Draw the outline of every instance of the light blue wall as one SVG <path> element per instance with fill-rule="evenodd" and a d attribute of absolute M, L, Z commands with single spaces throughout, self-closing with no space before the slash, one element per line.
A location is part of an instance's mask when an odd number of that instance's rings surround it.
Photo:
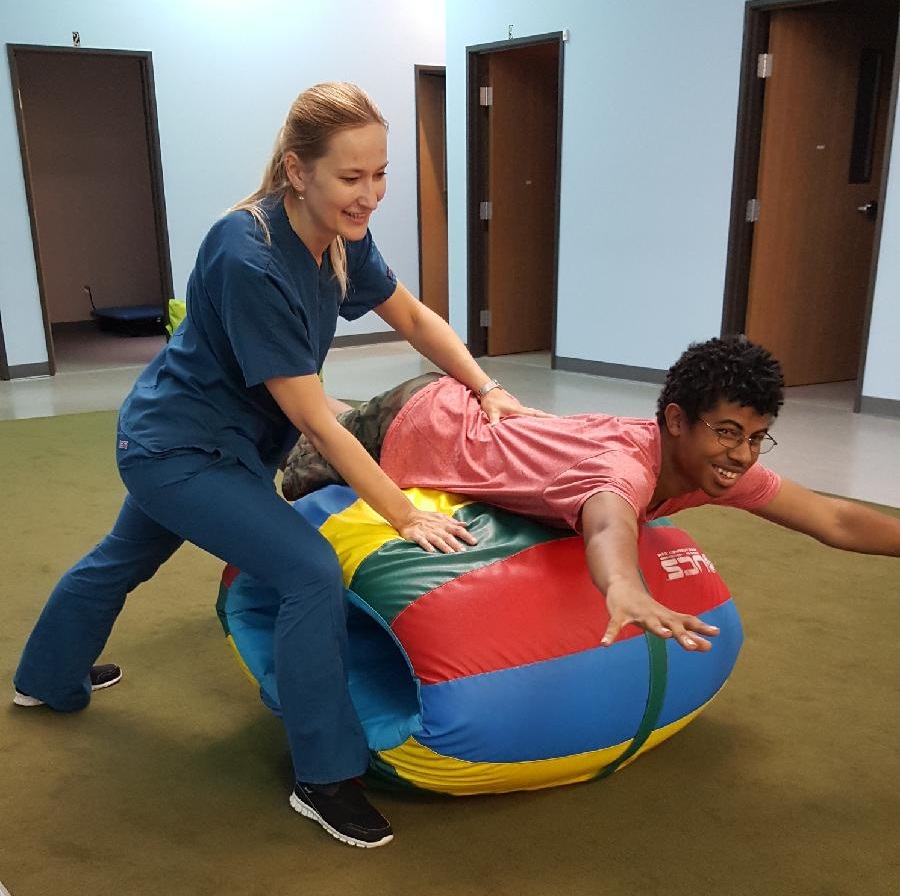
<path fill-rule="evenodd" d="M 152 51 L 174 288 L 181 296 L 199 243 L 211 223 L 226 208 L 256 188 L 279 127 L 295 94 L 313 82 L 336 79 L 356 81 L 371 93 L 389 121 L 389 192 L 372 225 L 377 241 L 399 277 L 415 289 L 418 279 L 416 212 L 414 64 L 444 64 L 444 0 L 391 0 L 376 11 L 369 0 L 344 0 L 339 4 L 281 0 L 159 0 L 141 5 L 110 0 L 35 0 L 0 3 L 0 42 L 71 47 L 71 31 L 80 31 L 82 47 Z M 45 362 L 46 354 L 8 65 L 0 65 L 0 231 L 0 310 L 10 366 Z M 340 324 L 339 333 L 371 332 L 383 326 L 370 314 L 354 325 Z"/>
<path fill-rule="evenodd" d="M 667 368 L 690 341 L 719 334 L 722 310 L 745 0 L 694 0 L 680 4 L 654 0 L 560 0 L 553 4 L 523 0 L 457 0 L 447 5 L 447 59 L 450 280 L 452 324 L 466 333 L 466 46 L 506 40 L 510 24 L 516 38 L 568 29 L 565 52 L 557 354 L 563 357 L 657 369 Z M 872 329 L 871 355 L 888 358 L 885 365 L 868 360 L 866 395 L 898 394 L 898 202 L 887 213 L 884 239 L 885 267 L 895 274 L 895 287 L 884 277 L 878 285 L 874 318 L 895 314 L 896 325 Z"/>
<path fill-rule="evenodd" d="M 900 162 L 899 157 L 900 125 L 897 107 L 896 113 L 883 225 L 866 364 L 863 387 L 863 396 L 900 401 Z"/>
<path fill-rule="evenodd" d="M 182 292 L 199 241 L 214 217 L 255 187 L 285 110 L 298 90 L 315 81 L 337 78 L 359 81 L 374 95 L 390 121 L 390 189 L 372 229 L 399 277 L 412 287 L 418 281 L 413 82 L 413 64 L 447 65 L 449 210 L 449 270 L 452 325 L 466 334 L 466 46 L 505 40 L 510 24 L 516 37 L 569 29 L 565 53 L 558 355 L 608 363 L 665 369 L 690 340 L 717 333 L 721 316 L 744 0 L 697 0 L 680 6 L 658 0 L 561 0 L 553 5 L 535 0 L 454 0 L 445 6 L 444 0 L 393 0 L 375 16 L 367 0 L 349 0 L 337 7 L 286 0 L 162 0 L 142 8 L 106 0 L 0 3 L 1 42 L 69 46 L 71 30 L 81 31 L 83 47 L 152 50 L 175 291 Z M 0 202 L 0 307 L 10 366 L 40 363 L 46 356 L 8 69 L 0 64 Z M 897 121 L 864 386 L 866 396 L 899 398 L 899 125 Z M 369 316 L 338 333 L 369 332 L 382 327 Z"/>

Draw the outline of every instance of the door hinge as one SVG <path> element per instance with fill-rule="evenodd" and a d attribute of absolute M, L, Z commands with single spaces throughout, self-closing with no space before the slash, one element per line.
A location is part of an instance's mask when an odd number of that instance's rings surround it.
<path fill-rule="evenodd" d="M 745 217 L 746 222 L 753 223 L 759 219 L 760 211 L 760 204 L 756 197 L 747 201 Z"/>
<path fill-rule="evenodd" d="M 773 67 L 773 54 L 769 53 L 760 53 L 757 58 L 757 78 L 767 78 L 772 75 Z"/>
<path fill-rule="evenodd" d="M 484 201 L 479 203 L 479 220 L 490 220 L 492 215 L 492 203 L 489 201 Z"/>
<path fill-rule="evenodd" d="M 23 110 L 23 107 L 21 91 L 17 88 L 18 102 L 18 106 L 19 104 L 20 111 Z"/>
<path fill-rule="evenodd" d="M 480 327 L 487 328 L 491 326 L 491 311 L 485 309 L 480 311 Z"/>
<path fill-rule="evenodd" d="M 492 106 L 493 102 L 493 88 L 489 86 L 487 87 L 480 87 L 479 92 L 479 105 L 487 107 Z"/>

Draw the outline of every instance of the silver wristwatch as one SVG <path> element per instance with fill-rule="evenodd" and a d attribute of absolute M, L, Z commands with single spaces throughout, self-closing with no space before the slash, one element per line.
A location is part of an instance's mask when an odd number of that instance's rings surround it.
<path fill-rule="evenodd" d="M 476 391 L 476 397 L 480 400 L 492 390 L 498 388 L 503 388 L 502 384 L 496 379 L 492 378 Z"/>

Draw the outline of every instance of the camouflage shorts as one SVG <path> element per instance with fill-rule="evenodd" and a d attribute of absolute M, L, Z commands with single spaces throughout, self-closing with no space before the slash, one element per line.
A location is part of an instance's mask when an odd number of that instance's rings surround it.
<path fill-rule="evenodd" d="M 407 381 L 343 413 L 337 417 L 339 423 L 355 436 L 378 464 L 385 435 L 398 413 L 411 397 L 426 386 L 440 378 L 443 374 L 431 372 Z M 344 484 L 342 477 L 313 447 L 305 436 L 301 435 L 283 463 L 282 493 L 287 500 L 295 500 L 328 484 Z"/>

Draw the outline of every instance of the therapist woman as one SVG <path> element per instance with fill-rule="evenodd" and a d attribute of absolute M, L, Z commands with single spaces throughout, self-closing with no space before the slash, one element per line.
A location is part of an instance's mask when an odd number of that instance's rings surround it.
<path fill-rule="evenodd" d="M 187 289 L 187 316 L 172 338 L 141 375 L 121 408 L 116 444 L 118 468 L 129 493 L 111 532 L 58 582 L 31 634 L 15 675 L 14 703 L 66 712 L 85 708 L 93 690 L 116 682 L 122 674 L 114 664 L 95 665 L 128 593 L 150 577 L 187 540 L 267 583 L 281 595 L 274 636 L 275 676 L 296 779 L 289 804 L 343 842 L 360 847 L 380 846 L 392 840 L 391 824 L 370 804 L 355 779 L 368 768 L 369 750 L 347 687 L 347 633 L 342 575 L 332 547 L 276 491 L 273 475 L 301 431 L 354 489 L 406 539 L 429 551 L 454 552 L 475 541 L 462 524 L 442 514 L 418 510 L 334 417 L 340 405 L 325 396 L 318 374 L 333 339 L 338 315 L 351 321 L 372 309 L 431 362 L 473 390 L 493 423 L 505 415 L 541 413 L 522 406 L 483 371 L 448 325 L 398 283 L 373 241 L 367 224 L 386 191 L 387 123 L 366 92 L 348 83 L 325 83 L 307 89 L 293 102 L 259 189 L 214 224 L 201 245 Z"/>

